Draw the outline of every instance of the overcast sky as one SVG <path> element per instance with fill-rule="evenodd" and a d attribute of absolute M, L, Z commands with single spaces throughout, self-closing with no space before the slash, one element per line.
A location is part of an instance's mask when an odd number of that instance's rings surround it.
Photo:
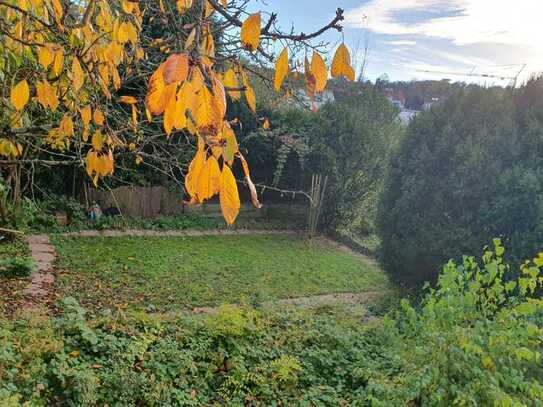
<path fill-rule="evenodd" d="M 454 80 L 475 81 L 490 84 L 507 84 L 508 80 L 474 78 L 444 74 L 431 74 L 423 71 L 471 72 L 513 77 L 523 64 L 528 64 L 521 78 L 525 79 L 530 73 L 543 71 L 543 0 L 323 0 L 258 0 L 258 7 L 264 10 L 277 12 L 282 28 L 289 28 L 293 22 L 298 31 L 308 32 L 327 23 L 334 16 L 337 6 L 345 9 L 345 42 L 353 49 L 362 49 L 367 42 L 370 50 L 367 74 L 372 80 L 386 72 L 392 80 L 427 79 L 439 79 L 446 77 Z M 342 38 L 337 32 L 329 32 L 323 37 L 334 48 Z"/>

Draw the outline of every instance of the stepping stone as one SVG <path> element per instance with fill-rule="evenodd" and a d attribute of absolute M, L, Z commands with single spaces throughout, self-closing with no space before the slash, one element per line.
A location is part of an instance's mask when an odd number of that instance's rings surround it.
<path fill-rule="evenodd" d="M 39 243 L 30 243 L 30 248 L 33 252 L 40 253 L 50 253 L 54 254 L 55 253 L 55 249 L 54 248 L 51 244 Z"/>
<path fill-rule="evenodd" d="M 53 270 L 53 266 L 56 256 L 56 252 L 47 235 L 34 235 L 27 238 L 33 262 L 35 263 L 36 267 L 35 271 L 31 274 L 29 286 L 23 291 L 27 299 L 24 305 L 25 308 L 31 308 L 40 305 L 41 299 L 50 293 L 48 287 L 54 283 L 55 277 Z"/>
<path fill-rule="evenodd" d="M 48 235 L 32 235 L 27 238 L 27 243 L 28 241 L 29 245 L 38 244 L 50 244 L 50 240 Z"/>

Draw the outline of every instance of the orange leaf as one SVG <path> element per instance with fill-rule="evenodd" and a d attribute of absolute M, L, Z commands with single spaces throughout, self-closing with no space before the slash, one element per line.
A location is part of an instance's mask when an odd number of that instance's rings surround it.
<path fill-rule="evenodd" d="M 313 73 L 316 82 L 315 87 L 317 92 L 322 92 L 326 87 L 328 79 L 328 71 L 325 63 L 323 59 L 318 52 L 314 52 L 313 55 L 311 65 L 311 72 Z"/>
<path fill-rule="evenodd" d="M 249 50 L 253 51 L 257 49 L 260 41 L 261 27 L 261 13 L 255 13 L 247 18 L 242 25 L 241 32 L 241 41 L 243 46 Z"/>
<path fill-rule="evenodd" d="M 214 156 L 211 156 L 206 160 L 198 179 L 198 185 L 197 194 L 199 199 L 203 201 L 209 199 L 219 192 L 220 186 L 220 180 L 221 172 L 217 160 Z"/>
<path fill-rule="evenodd" d="M 11 89 L 10 100 L 15 109 L 19 111 L 23 110 L 29 99 L 30 94 L 30 90 L 28 84 L 26 80 L 22 80 L 16 85 Z"/>
<path fill-rule="evenodd" d="M 104 114 L 98 109 L 96 109 L 93 114 L 93 118 L 95 123 L 100 126 L 101 126 L 104 124 L 105 120 Z"/>
<path fill-rule="evenodd" d="M 246 87 L 245 91 L 244 91 L 248 106 L 255 114 L 256 112 L 256 99 L 254 91 L 249 85 L 245 85 Z"/>
<path fill-rule="evenodd" d="M 146 96 L 145 103 L 149 111 L 154 115 L 159 115 L 163 113 L 165 109 L 165 102 L 163 96 L 165 85 L 163 74 L 165 64 L 161 64 L 158 69 L 154 72 L 149 81 L 148 91 Z"/>
<path fill-rule="evenodd" d="M 280 90 L 284 80 L 288 74 L 289 68 L 288 53 L 288 49 L 286 46 L 281 53 L 276 63 L 275 69 L 274 86 L 276 91 Z"/>
<path fill-rule="evenodd" d="M 197 183 L 201 172 L 204 166 L 206 157 L 205 151 L 202 145 L 197 152 L 191 163 L 190 163 L 188 172 L 185 178 L 185 188 L 190 197 L 198 200 L 197 195 Z"/>
<path fill-rule="evenodd" d="M 56 50 L 54 58 L 53 67 L 53 72 L 54 72 L 56 76 L 59 76 L 62 72 L 64 61 L 64 49 L 60 48 Z"/>
<path fill-rule="evenodd" d="M 238 79 L 237 81 L 236 75 L 233 69 L 229 69 L 229 70 L 225 72 L 222 82 L 223 82 L 224 87 L 233 88 L 238 88 L 239 86 Z M 233 91 L 229 90 L 228 95 L 234 100 L 239 100 L 241 96 L 241 95 L 240 91 Z"/>
<path fill-rule="evenodd" d="M 72 117 L 67 114 L 65 114 L 62 119 L 59 125 L 59 132 L 63 135 L 67 137 L 72 137 L 74 134 L 74 129 Z"/>
<path fill-rule="evenodd" d="M 164 63 L 163 73 L 163 77 L 165 85 L 167 85 L 173 82 L 184 81 L 186 80 L 188 75 L 189 69 L 189 61 L 188 54 L 183 53 L 181 54 L 176 54 L 170 55 Z"/>
<path fill-rule="evenodd" d="M 48 44 L 43 45 L 45 46 L 41 46 L 37 48 L 38 59 L 39 63 L 43 66 L 43 68 L 47 70 L 50 64 L 53 62 L 54 58 L 54 54 L 52 49 L 50 45 Z"/>
<path fill-rule="evenodd" d="M 172 129 L 174 126 L 176 111 L 176 97 L 177 83 L 172 83 L 166 86 L 164 93 L 164 98 L 166 102 L 166 107 L 164 113 L 164 128 L 167 135 L 171 134 Z"/>
<path fill-rule="evenodd" d="M 233 224 L 239 213 L 240 207 L 240 200 L 236 180 L 229 166 L 224 164 L 220 179 L 220 203 L 223 216 L 226 221 L 229 225 Z"/>
<path fill-rule="evenodd" d="M 78 59 L 77 57 L 74 57 L 72 62 L 71 79 L 74 92 L 77 92 L 83 86 L 85 79 L 85 75 L 82 69 Z"/>
<path fill-rule="evenodd" d="M 313 100 L 315 94 L 316 86 L 316 79 L 311 70 L 309 62 L 307 58 L 305 58 L 305 70 L 304 74 L 305 78 L 307 93 L 310 99 Z"/>
<path fill-rule="evenodd" d="M 182 14 L 188 10 L 192 5 L 192 0 L 177 0 L 177 7 L 180 14 Z"/>
<path fill-rule="evenodd" d="M 223 153 L 223 157 L 224 161 L 225 161 L 231 165 L 234 159 L 235 154 L 239 151 L 239 148 L 236 137 L 234 132 L 228 123 L 225 123 L 223 127 L 223 136 L 226 142 Z"/>
<path fill-rule="evenodd" d="M 91 141 L 92 145 L 94 150 L 98 151 L 102 149 L 104 141 L 104 139 L 102 133 L 101 134 L 100 130 L 96 130 L 93 135 Z"/>
<path fill-rule="evenodd" d="M 58 98 L 56 92 L 56 88 L 52 86 L 45 80 L 42 82 L 37 82 L 36 87 L 38 102 L 44 107 L 50 107 L 52 111 L 55 111 L 59 103 Z"/>
<path fill-rule="evenodd" d="M 351 58 L 348 50 L 345 44 L 341 44 L 336 51 L 333 59 L 331 72 L 333 77 L 336 78 L 343 76 L 351 81 L 355 81 L 355 74 L 354 70 L 351 65 Z"/>
<path fill-rule="evenodd" d="M 90 124 L 91 118 L 92 113 L 91 106 L 88 105 L 80 109 L 80 112 L 84 127 L 84 128 L 88 128 L 89 124 Z"/>
<path fill-rule="evenodd" d="M 121 96 L 119 99 L 120 102 L 126 104 L 135 104 L 137 103 L 137 99 L 135 97 L 131 96 Z"/>

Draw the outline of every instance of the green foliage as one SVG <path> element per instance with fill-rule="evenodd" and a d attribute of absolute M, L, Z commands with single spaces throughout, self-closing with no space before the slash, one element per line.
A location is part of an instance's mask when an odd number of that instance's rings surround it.
<path fill-rule="evenodd" d="M 543 343 L 543 301 L 537 296 L 542 287 L 543 253 L 523 265 L 518 278 L 508 281 L 509 266 L 503 262 L 504 248 L 497 238 L 493 250 L 485 250 L 480 261 L 466 256 L 460 264 L 451 261 L 445 266 L 435 289 L 430 289 L 419 307 L 414 307 L 404 300 L 399 308 L 381 320 L 367 324 L 360 322 L 360 308 L 330 307 L 303 310 L 277 309 L 255 310 L 247 306 L 224 305 L 217 312 L 202 316 L 146 314 L 119 311 L 90 320 L 75 300 L 65 297 L 60 306 L 60 317 L 49 319 L 35 314 L 13 321 L 0 320 L 0 405 L 11 405 L 26 402 L 32 406 L 65 405 L 221 405 L 364 406 L 448 406 L 452 405 L 539 406 L 543 397 L 541 350 Z"/>
<path fill-rule="evenodd" d="M 375 215 L 378 197 L 391 149 L 396 145 L 403 131 L 395 109 L 380 92 L 368 85 L 357 85 L 338 92 L 338 101 L 323 106 L 316 113 L 291 107 L 271 112 L 269 131 L 259 130 L 243 140 L 241 144 L 251 152 L 249 159 L 256 179 L 288 189 L 308 190 L 311 184 L 311 175 L 318 173 L 329 177 L 322 218 L 324 225 L 353 235 L 367 235 L 375 231 Z"/>
<path fill-rule="evenodd" d="M 520 101 L 501 89 L 484 89 L 475 87 L 463 90 L 431 110 L 420 114 L 411 124 L 393 158 L 379 206 L 379 232 L 382 243 L 382 258 L 385 268 L 398 279 L 409 284 L 417 285 L 426 280 L 435 282 L 439 266 L 452 257 L 457 259 L 463 253 L 474 253 L 494 236 L 503 237 L 511 259 L 517 265 L 527 256 L 541 249 L 543 237 L 543 177 L 540 154 L 543 104 L 536 100 L 529 100 L 521 110 Z M 525 93 L 527 89 L 520 89 L 519 94 Z"/>
<path fill-rule="evenodd" d="M 543 282 L 541 275 L 542 255 L 530 262 L 524 263 L 517 279 L 509 280 L 504 277 L 510 273 L 509 266 L 503 262 L 504 249 L 499 239 L 495 239 L 493 250 L 486 249 L 479 263 L 475 258 L 465 256 L 460 264 L 451 261 L 445 266 L 435 289 L 430 289 L 419 312 L 404 300 L 401 311 L 396 314 L 395 319 L 389 317 L 385 324 L 390 341 L 395 344 L 397 355 L 402 361 L 403 371 L 392 380 L 383 378 L 375 389 L 378 396 L 389 401 L 387 405 L 400 405 L 407 400 L 414 401 L 419 405 L 441 406 L 458 405 L 489 405 L 502 406 L 541 405 L 543 390 L 541 361 L 543 303 L 538 294 Z"/>
<path fill-rule="evenodd" d="M 58 284 L 61 295 L 73 296 L 94 311 L 127 305 L 131 308 L 165 311 L 238 302 L 243 296 L 256 303 L 269 300 L 337 292 L 387 291 L 389 287 L 386 275 L 374 263 L 348 253 L 344 253 L 325 243 L 315 242 L 311 248 L 304 239 L 298 236 L 250 235 L 218 236 L 174 237 L 54 238 L 58 253 L 58 269 L 71 270 L 59 277 Z"/>
<path fill-rule="evenodd" d="M 26 257 L 27 258 L 16 258 L 0 259 L 0 277 L 6 278 L 21 277 L 26 277 L 30 275 L 34 269 L 34 265 L 31 259 Z"/>
<path fill-rule="evenodd" d="M 318 131 L 311 140 L 310 147 L 311 153 L 308 159 L 318 164 L 318 171 L 329 175 L 329 181 L 324 209 L 324 222 L 334 229 L 357 235 L 368 235 L 375 231 L 375 217 L 377 205 L 377 198 L 380 191 L 391 151 L 397 143 L 403 132 L 396 110 L 381 94 L 370 86 L 365 86 L 359 94 L 345 94 L 338 103 L 325 105 L 319 112 Z"/>
<path fill-rule="evenodd" d="M 68 405 L 210 405 L 216 403 L 231 405 L 243 405 L 248 402 L 252 405 L 332 405 L 349 404 L 363 399 L 364 381 L 358 368 L 344 368 L 372 362 L 372 351 L 376 345 L 370 335 L 362 343 L 358 340 L 367 331 L 348 310 L 296 311 L 291 310 L 259 312 L 246 307 L 229 307 L 209 316 L 177 319 L 141 314 L 126 315 L 118 314 L 88 321 L 83 310 L 70 298 L 62 303 L 62 316 L 53 320 L 33 319 L 13 323 L 3 322 L 0 326 L 0 338 L 6 345 L 0 353 L 0 401 L 19 400 L 38 406 L 50 405 L 53 401 Z"/>

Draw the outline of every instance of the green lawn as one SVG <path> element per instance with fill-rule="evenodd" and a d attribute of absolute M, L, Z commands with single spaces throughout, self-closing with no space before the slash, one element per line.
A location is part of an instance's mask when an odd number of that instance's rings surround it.
<path fill-rule="evenodd" d="M 267 300 L 328 293 L 349 292 L 380 291 L 388 289 L 388 281 L 384 273 L 372 261 L 337 249 L 323 243 L 316 243 L 311 247 L 299 236 L 263 236 L 154 237 L 76 238 L 57 237 L 53 239 L 58 251 L 58 268 L 60 272 L 57 284 L 60 296 L 72 296 L 88 307 L 94 310 L 122 305 L 143 309 L 152 306 L 161 311 L 238 302 L 241 298 Z"/>

